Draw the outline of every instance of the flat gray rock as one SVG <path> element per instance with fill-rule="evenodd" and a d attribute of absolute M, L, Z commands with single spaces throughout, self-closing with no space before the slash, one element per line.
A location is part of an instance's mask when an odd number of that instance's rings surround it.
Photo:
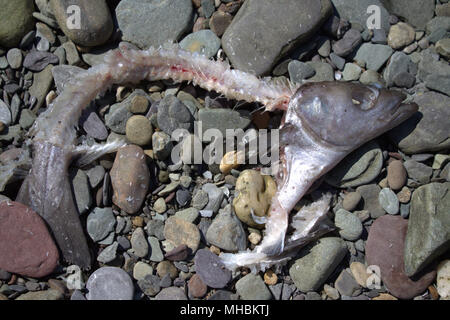
<path fill-rule="evenodd" d="M 366 69 L 371 70 L 378 71 L 386 62 L 390 58 L 394 51 L 392 48 L 386 45 L 368 43 L 364 43 L 358 50 L 354 59 L 356 61 L 362 61 L 366 63 Z"/>
<path fill-rule="evenodd" d="M 240 296 L 242 300 L 271 300 L 272 296 L 269 290 L 260 276 L 252 273 L 249 273 L 238 281 L 236 283 L 236 291 Z"/>
<path fill-rule="evenodd" d="M 390 26 L 389 21 L 389 13 L 383 5 L 382 1 L 376 0 L 331 0 L 335 10 L 340 18 L 348 21 L 352 23 L 356 23 L 363 27 L 367 29 L 367 22 L 372 13 L 367 13 L 368 7 L 372 5 L 375 5 L 380 8 L 381 18 L 381 27 L 385 30 L 389 30 Z"/>
<path fill-rule="evenodd" d="M 388 134 L 390 138 L 404 153 L 411 154 L 441 151 L 449 148 L 450 146 L 450 120 L 450 97 L 439 93 L 430 91 L 415 96 L 414 100 L 419 106 L 419 112 L 403 123 L 389 132 Z"/>
<path fill-rule="evenodd" d="M 112 211 L 112 208 L 96 208 L 88 215 L 87 222 L 87 229 L 88 233 L 94 242 L 96 242 L 105 239 L 114 228 L 116 220 Z"/>
<path fill-rule="evenodd" d="M 435 0 L 381 0 L 387 10 L 392 14 L 405 19 L 408 23 L 418 28 L 423 29 L 428 21 L 434 16 L 435 6 Z"/>
<path fill-rule="evenodd" d="M 347 245 L 343 239 L 335 237 L 325 237 L 309 245 L 300 251 L 299 256 L 301 257 L 296 260 L 289 270 L 289 273 L 297 288 L 303 292 L 315 291 L 323 284 L 335 269 L 345 256 L 347 252 Z"/>
<path fill-rule="evenodd" d="M 422 52 L 422 58 L 419 64 L 419 69 L 418 76 L 425 84 L 428 88 L 433 90 L 438 91 L 450 96 L 450 77 L 448 76 L 450 73 L 450 66 L 447 62 L 443 61 L 436 61 L 429 52 Z"/>
<path fill-rule="evenodd" d="M 449 213 L 450 203 L 450 182 L 445 183 L 433 183 L 420 187 L 414 191 L 411 202 L 410 215 L 408 222 L 408 226 L 405 243 L 405 255 L 404 259 L 405 267 L 405 272 L 409 277 L 420 271 L 432 262 L 440 255 L 450 249 L 450 217 Z"/>
<path fill-rule="evenodd" d="M 231 205 L 227 205 L 224 209 L 220 210 L 218 215 L 215 217 L 206 234 L 206 238 L 208 242 L 224 250 L 234 252 L 245 250 L 247 245 L 247 237 L 241 222 L 237 217 L 234 212 Z"/>
<path fill-rule="evenodd" d="M 154 0 L 122 0 L 116 8 L 116 14 L 119 27 L 123 34 L 123 40 L 128 41 L 143 49 L 153 46 L 157 47 L 169 41 L 177 41 L 188 29 L 192 25 L 193 7 L 191 0 L 168 0 L 164 1 Z"/>
<path fill-rule="evenodd" d="M 383 163 L 382 151 L 376 142 L 372 141 L 354 151 L 343 160 L 332 170 L 328 173 L 325 179 L 327 183 L 333 186 L 342 188 L 351 187 L 355 187 L 369 183 L 377 177 L 381 171 Z"/>
<path fill-rule="evenodd" d="M 222 38 L 222 47 L 235 68 L 258 75 L 268 73 L 281 57 L 293 48 L 307 41 L 317 30 L 331 13 L 331 4 L 329 0 L 289 0 L 269 1 L 247 0 L 242 6 L 225 32 Z"/>

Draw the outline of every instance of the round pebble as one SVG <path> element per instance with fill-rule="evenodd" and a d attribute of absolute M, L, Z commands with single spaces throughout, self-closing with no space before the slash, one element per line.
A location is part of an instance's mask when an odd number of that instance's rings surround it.
<path fill-rule="evenodd" d="M 350 192 L 345 195 L 345 196 L 342 203 L 344 209 L 348 211 L 352 211 L 356 209 L 357 206 L 360 202 L 362 198 L 359 192 Z"/>
<path fill-rule="evenodd" d="M 165 200 L 164 202 L 164 198 L 158 198 L 155 202 L 153 206 L 153 208 L 157 213 L 161 214 L 163 213 L 167 210 L 167 206 Z"/>
<path fill-rule="evenodd" d="M 93 273 L 92 273 L 87 282 L 86 287 L 89 291 L 85 297 L 89 300 L 132 300 L 134 295 L 134 286 L 131 277 L 122 269 L 115 267 L 103 267 L 98 269 Z"/>
<path fill-rule="evenodd" d="M 392 190 L 399 190 L 405 185 L 407 178 L 407 174 L 406 170 L 403 165 L 402 161 L 398 160 L 393 160 L 395 161 L 390 162 L 387 169 L 387 179 L 389 186 Z"/>
<path fill-rule="evenodd" d="M 149 105 L 149 101 L 145 96 L 137 95 L 133 97 L 131 101 L 130 110 L 133 114 L 144 114 L 147 112 Z"/>
<path fill-rule="evenodd" d="M 379 196 L 379 202 L 382 208 L 388 213 L 394 215 L 398 213 L 399 211 L 399 201 L 396 195 L 393 191 L 388 188 L 384 188 L 380 191 Z"/>
<path fill-rule="evenodd" d="M 339 209 L 336 213 L 335 218 L 335 224 L 339 229 L 339 235 L 346 240 L 354 241 L 358 239 L 362 235 L 363 227 L 361 221 L 356 214 L 350 212 L 343 209 Z"/>
<path fill-rule="evenodd" d="M 10 49 L 7 53 L 7 60 L 9 64 L 12 69 L 20 69 L 22 65 L 23 57 L 21 50 L 16 48 L 12 48 L 14 49 Z"/>
<path fill-rule="evenodd" d="M 126 138 L 132 143 L 141 146 L 149 145 L 152 140 L 152 136 L 153 132 L 151 124 L 149 120 L 145 116 L 139 115 L 134 115 L 127 120 L 126 127 Z M 136 96 L 136 98 L 140 96 Z"/>

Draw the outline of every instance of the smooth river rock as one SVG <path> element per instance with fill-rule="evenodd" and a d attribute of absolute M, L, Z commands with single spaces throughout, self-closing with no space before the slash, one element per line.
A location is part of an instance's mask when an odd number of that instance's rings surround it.
<path fill-rule="evenodd" d="M 235 68 L 258 75 L 268 73 L 278 60 L 294 47 L 307 41 L 317 30 L 331 13 L 331 4 L 329 0 L 290 0 L 268 1 L 246 0 L 225 32 L 222 38 L 222 47 Z"/>

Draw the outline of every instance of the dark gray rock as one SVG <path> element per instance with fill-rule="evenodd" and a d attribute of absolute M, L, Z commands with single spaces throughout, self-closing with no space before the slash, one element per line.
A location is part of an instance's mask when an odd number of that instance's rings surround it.
<path fill-rule="evenodd" d="M 361 288 L 354 278 L 351 273 L 344 269 L 339 275 L 335 282 L 335 286 L 336 288 L 342 296 L 347 296 L 351 297 L 359 294 Z"/>
<path fill-rule="evenodd" d="M 96 242 L 105 239 L 109 234 L 109 233 L 113 231 L 115 226 L 116 220 L 113 215 L 112 208 L 95 208 L 89 215 L 87 219 L 87 229 L 88 233 L 92 239 L 92 240 Z"/>
<path fill-rule="evenodd" d="M 450 133 L 448 129 L 450 126 L 450 110 L 448 107 L 450 104 L 450 97 L 436 92 L 429 91 L 415 96 L 414 100 L 419 106 L 419 112 L 414 115 L 409 119 L 388 133 L 389 137 L 393 140 L 404 153 L 411 154 L 433 151 L 432 152 L 448 149 L 450 146 Z"/>
<path fill-rule="evenodd" d="M 407 172 L 410 179 L 412 179 L 420 184 L 426 184 L 431 181 L 430 180 L 433 172 L 432 168 L 422 163 L 412 160 L 407 160 L 404 162 L 404 166 Z"/>
<path fill-rule="evenodd" d="M 30 51 L 25 57 L 24 61 L 23 62 L 23 66 L 28 69 L 35 72 L 39 72 L 43 70 L 50 64 L 58 64 L 59 60 L 59 58 L 55 55 L 49 52 L 35 51 Z"/>
<path fill-rule="evenodd" d="M 394 51 L 392 48 L 386 45 L 368 43 L 364 43 L 358 50 L 354 59 L 356 61 L 365 62 L 367 69 L 378 71 L 386 62 L 390 58 Z"/>
<path fill-rule="evenodd" d="M 202 121 L 202 126 L 203 132 L 209 129 L 218 129 L 222 133 L 225 138 L 226 134 L 226 129 L 244 129 L 250 124 L 251 120 L 249 116 L 245 115 L 233 110 L 229 109 L 220 108 L 218 109 L 201 109 L 198 113 L 199 121 Z"/>
<path fill-rule="evenodd" d="M 392 14 L 405 19 L 409 23 L 414 26 L 420 29 L 423 29 L 428 21 L 434 16 L 435 4 L 435 0 L 381 0 L 386 9 Z"/>
<path fill-rule="evenodd" d="M 342 188 L 349 187 L 356 187 L 370 182 L 376 178 L 381 171 L 383 163 L 383 158 L 381 150 L 377 143 L 372 141 L 366 144 L 354 151 L 338 164 L 325 178 L 327 183 L 334 186 Z"/>
<path fill-rule="evenodd" d="M 106 127 L 103 122 L 99 117 L 96 112 L 92 111 L 87 114 L 85 119 L 82 120 L 82 124 L 83 128 L 89 136 L 96 139 L 101 141 L 106 140 L 108 136 L 108 132 Z"/>
<path fill-rule="evenodd" d="M 329 0 L 286 0 L 271 2 L 250 0 L 245 2 L 222 37 L 222 46 L 227 55 L 235 68 L 259 75 L 268 73 L 273 66 L 291 49 L 308 40 L 328 17 L 331 12 L 331 5 Z"/>
<path fill-rule="evenodd" d="M 381 206 L 378 198 L 381 188 L 376 184 L 371 184 L 367 185 L 363 185 L 357 188 L 357 192 L 360 193 L 363 199 L 363 209 L 369 211 L 371 217 L 375 219 L 385 214 L 384 210 Z"/>
<path fill-rule="evenodd" d="M 395 52 L 391 57 L 385 69 L 384 74 L 384 78 L 388 87 L 391 87 L 394 83 L 394 78 L 398 75 L 402 73 L 407 73 L 413 68 L 411 58 L 403 52 Z"/>
<path fill-rule="evenodd" d="M 432 55 L 429 52 L 425 51 L 422 54 L 422 58 L 419 64 L 419 69 L 418 76 L 425 84 L 429 89 L 435 90 L 443 93 L 450 97 L 450 77 L 447 75 L 450 74 L 450 65 L 444 61 L 438 61 L 434 59 Z"/>
<path fill-rule="evenodd" d="M 234 252 L 246 250 L 247 238 L 241 222 L 234 213 L 234 211 L 229 203 L 224 209 L 220 210 L 218 215 L 214 219 L 206 234 L 206 238 L 208 242 L 224 250 Z"/>
<path fill-rule="evenodd" d="M 216 289 L 224 288 L 231 280 L 231 272 L 227 269 L 225 267 L 218 256 L 206 249 L 199 249 L 196 254 L 194 260 L 196 271 L 205 284 L 213 288 L 218 288 Z"/>
<path fill-rule="evenodd" d="M 367 28 L 367 22 L 369 18 L 373 13 L 367 13 L 369 6 L 374 5 L 378 6 L 380 9 L 381 17 L 381 27 L 385 30 L 389 30 L 389 13 L 383 5 L 380 0 L 331 0 L 336 11 L 340 18 L 349 21 L 350 23 L 354 23 L 359 24 L 362 28 Z"/>
<path fill-rule="evenodd" d="M 303 62 L 302 62 L 295 60 L 289 63 L 288 68 L 290 79 L 292 82 L 296 82 L 301 83 L 305 79 L 307 79 L 315 75 L 315 70 L 309 65 Z"/>
<path fill-rule="evenodd" d="M 191 131 L 193 128 L 193 123 L 194 119 L 188 108 L 176 97 L 172 95 L 168 95 L 162 99 L 159 103 L 158 107 L 157 120 L 159 128 L 169 135 L 177 129 L 185 129 Z"/>
<path fill-rule="evenodd" d="M 162 45 L 168 41 L 177 41 L 188 29 L 192 23 L 193 7 L 191 0 L 168 0 L 163 2 L 155 0 L 122 0 L 116 8 L 116 14 L 119 27 L 123 34 L 123 40 L 128 41 L 136 45 L 142 49 L 152 46 L 158 46 Z"/>
<path fill-rule="evenodd" d="M 341 39 L 334 43 L 332 47 L 335 54 L 341 57 L 345 57 L 352 53 L 354 49 L 358 47 L 362 42 L 362 39 L 361 34 L 358 30 L 354 29 L 350 29 L 350 30 L 346 32 L 342 39 Z"/>

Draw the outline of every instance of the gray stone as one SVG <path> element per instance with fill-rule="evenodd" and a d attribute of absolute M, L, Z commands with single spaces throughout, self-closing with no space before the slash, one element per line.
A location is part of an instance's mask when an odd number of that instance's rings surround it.
<path fill-rule="evenodd" d="M 381 189 L 378 185 L 374 184 L 370 184 L 368 185 L 364 185 L 357 188 L 356 191 L 362 195 L 364 205 L 363 209 L 369 211 L 371 217 L 375 219 L 385 214 L 384 210 L 380 205 L 378 197 Z"/>
<path fill-rule="evenodd" d="M 372 43 L 377 44 L 387 44 L 387 38 L 386 31 L 383 29 L 373 29 L 373 36 L 371 40 Z"/>
<path fill-rule="evenodd" d="M 339 70 L 343 70 L 345 65 L 345 59 L 339 56 L 334 53 L 331 53 L 330 56 L 331 61 Z"/>
<path fill-rule="evenodd" d="M 133 270 L 133 278 L 138 281 L 141 280 L 145 279 L 146 276 L 154 274 L 153 273 L 153 267 L 148 264 L 141 261 L 139 261 L 134 265 Z"/>
<path fill-rule="evenodd" d="M 412 160 L 407 160 L 404 162 L 404 166 L 407 172 L 410 179 L 412 179 L 420 184 L 427 184 L 430 180 L 433 172 L 432 168 L 426 165 L 416 161 Z"/>
<path fill-rule="evenodd" d="M 390 60 L 385 69 L 384 74 L 384 78 L 388 87 L 390 87 L 394 84 L 394 80 L 395 76 L 404 72 L 408 73 L 412 66 L 412 62 L 409 56 L 402 52 L 395 52 L 390 59 Z"/>
<path fill-rule="evenodd" d="M 98 255 L 97 260 L 98 261 L 102 263 L 106 264 L 112 261 L 116 258 L 118 246 L 119 245 L 117 241 L 115 241 L 110 245 L 102 250 L 102 252 Z"/>
<path fill-rule="evenodd" d="M 134 97 L 139 95 L 140 96 L 147 97 L 146 93 L 141 89 L 137 89 L 123 101 L 119 103 L 112 105 L 109 110 L 105 115 L 105 125 L 109 128 L 114 132 L 120 134 L 126 134 L 126 123 L 130 117 L 134 116 L 133 115 L 130 110 L 131 105 Z"/>
<path fill-rule="evenodd" d="M 206 18 L 210 18 L 213 13 L 214 13 L 215 9 L 214 0 L 201 0 L 201 7 Z"/>
<path fill-rule="evenodd" d="M 57 93 L 61 93 L 67 84 L 71 83 L 70 81 L 80 74 L 80 73 L 85 72 L 85 70 L 81 68 L 76 66 L 64 65 L 59 65 L 52 68 L 52 74 L 54 79 L 55 85 L 57 89 Z"/>
<path fill-rule="evenodd" d="M 356 187 L 370 182 L 378 176 L 382 169 L 383 161 L 382 151 L 376 142 L 372 141 L 354 151 L 338 164 L 325 178 L 330 185 L 342 188 L 351 187 Z"/>
<path fill-rule="evenodd" d="M 8 51 L 6 56 L 9 64 L 12 69 L 17 69 L 21 68 L 23 59 L 22 53 L 20 49 L 14 48 Z"/>
<path fill-rule="evenodd" d="M 134 295 L 134 286 L 131 277 L 122 269 L 115 267 L 103 267 L 96 270 L 89 278 L 86 284 L 86 287 L 89 291 L 85 297 L 89 300 L 132 300 Z"/>
<path fill-rule="evenodd" d="M 210 58 L 216 55 L 221 45 L 220 39 L 216 35 L 215 33 L 210 30 L 201 30 L 188 35 L 180 43 L 180 47 L 187 51 L 192 52 L 198 52 L 207 57 Z"/>
<path fill-rule="evenodd" d="M 354 29 L 350 29 L 344 34 L 343 38 L 337 41 L 333 44 L 333 52 L 337 55 L 341 57 L 345 57 L 352 53 L 354 49 L 358 47 L 362 42 L 362 39 L 361 34 L 358 30 Z"/>
<path fill-rule="evenodd" d="M 419 69 L 418 76 L 425 84 L 429 89 L 435 90 L 443 93 L 450 97 L 450 79 L 447 74 L 450 74 L 450 65 L 444 61 L 436 61 L 430 53 L 426 51 L 422 53 L 422 58 L 419 64 Z"/>
<path fill-rule="evenodd" d="M 335 282 L 335 286 L 336 288 L 342 296 L 348 296 L 350 297 L 355 296 L 359 294 L 361 289 L 359 285 L 354 278 L 351 273 L 344 269 L 339 275 Z"/>
<path fill-rule="evenodd" d="M 192 23 L 193 7 L 191 0 L 168 0 L 163 2 L 154 0 L 122 0 L 116 8 L 116 14 L 119 27 L 123 34 L 123 40 L 128 41 L 143 49 L 153 46 L 157 47 L 169 41 L 176 41 L 188 30 Z"/>
<path fill-rule="evenodd" d="M 75 200 L 79 213 L 83 214 L 89 210 L 93 203 L 91 192 L 89 186 L 88 178 L 85 172 L 79 169 L 77 171 L 72 173 L 72 177 L 71 181 L 72 183 Z"/>
<path fill-rule="evenodd" d="M 383 5 L 380 0 L 331 0 L 336 11 L 338 15 L 341 19 L 346 20 L 353 24 L 355 23 L 359 25 L 364 28 L 367 28 L 367 21 L 370 21 L 372 19 L 368 19 L 372 16 L 373 12 L 368 11 L 369 6 L 374 5 L 380 8 L 381 27 L 385 30 L 389 30 L 390 25 L 389 22 L 389 13 Z"/>
<path fill-rule="evenodd" d="M 199 249 L 194 258 L 194 262 L 197 275 L 198 274 L 205 284 L 212 288 L 220 289 L 225 287 L 231 280 L 231 271 L 226 268 L 219 257 L 210 251 L 206 249 Z"/>
<path fill-rule="evenodd" d="M 353 63 L 347 63 L 343 71 L 343 79 L 346 81 L 354 81 L 358 80 L 362 72 L 362 68 L 357 65 Z"/>
<path fill-rule="evenodd" d="M 32 14 L 34 10 L 34 5 L 33 1 L 25 0 L 19 0 L 15 1 L 1 1 L 0 22 L 0 46 L 8 47 L 9 48 L 17 46 L 20 42 L 23 36 L 25 36 L 34 26 L 34 21 Z"/>
<path fill-rule="evenodd" d="M 192 199 L 192 206 L 197 209 L 200 210 L 204 208 L 208 203 L 209 201 L 208 194 L 207 192 L 200 189 L 195 194 Z"/>
<path fill-rule="evenodd" d="M 252 273 L 249 273 L 238 281 L 236 283 L 236 291 L 240 296 L 242 300 L 271 300 L 272 296 L 269 290 L 260 276 Z"/>
<path fill-rule="evenodd" d="M 219 109 L 201 109 L 198 113 L 199 121 L 202 121 L 202 128 L 203 132 L 209 129 L 217 129 L 221 132 L 224 137 L 226 136 L 226 129 L 243 129 L 247 128 L 251 121 L 250 116 L 242 114 L 240 112 L 229 109 L 217 108 Z"/>
<path fill-rule="evenodd" d="M 105 169 L 100 165 L 96 165 L 96 166 L 86 171 L 87 177 L 88 175 L 89 182 L 92 188 L 96 188 L 101 182 L 102 181 L 105 174 Z"/>
<path fill-rule="evenodd" d="M 43 70 L 50 64 L 58 64 L 59 60 L 59 58 L 55 55 L 49 52 L 35 51 L 30 51 L 25 57 L 23 64 L 24 67 L 34 72 L 39 72 Z"/>
<path fill-rule="evenodd" d="M 309 245 L 300 251 L 300 256 L 290 268 L 289 273 L 297 288 L 303 292 L 307 292 L 316 290 L 323 284 L 346 255 L 347 251 L 347 247 L 343 239 L 333 237 L 325 237 Z"/>
<path fill-rule="evenodd" d="M 204 209 L 205 210 L 211 210 L 215 213 L 217 213 L 220 207 L 224 197 L 224 195 L 223 191 L 214 184 L 210 183 L 208 183 L 202 186 L 202 190 L 208 194 L 208 203 Z"/>
<path fill-rule="evenodd" d="M 22 109 L 21 112 L 19 122 L 20 125 L 23 129 L 28 130 L 33 124 L 36 118 L 36 115 L 29 109 Z"/>
<path fill-rule="evenodd" d="M 346 240 L 354 241 L 360 238 L 363 230 L 363 227 L 361 222 L 357 215 L 343 209 L 339 209 L 335 215 L 335 224 L 339 231 L 341 237 Z"/>
<path fill-rule="evenodd" d="M 164 260 L 164 256 L 159 243 L 159 240 L 155 237 L 150 236 L 149 238 L 148 236 L 148 242 L 150 245 L 150 255 L 149 260 L 152 261 L 156 262 L 160 262 Z"/>
<path fill-rule="evenodd" d="M 315 75 L 315 70 L 309 65 L 303 62 L 301 62 L 297 60 L 294 60 L 289 63 L 288 68 L 289 75 L 292 82 L 296 82 L 301 83 L 305 79 L 307 79 Z"/>
<path fill-rule="evenodd" d="M 435 2 L 434 0 L 381 0 L 381 1 L 389 12 L 399 17 L 404 18 L 407 22 L 420 29 L 423 29 L 428 21 L 434 16 Z"/>
<path fill-rule="evenodd" d="M 156 295 L 155 299 L 158 300 L 187 300 L 186 294 L 185 293 L 183 289 L 176 287 L 167 287 L 169 288 L 164 288 Z"/>
<path fill-rule="evenodd" d="M 108 136 L 108 132 L 106 127 L 103 122 L 99 117 L 96 112 L 92 111 L 87 115 L 87 116 L 82 123 L 83 128 L 88 135 L 89 136 L 93 138 L 101 141 L 106 140 Z"/>
<path fill-rule="evenodd" d="M 96 208 L 88 215 L 87 222 L 87 231 L 90 236 L 95 243 L 106 238 L 109 234 L 109 233 L 113 231 L 115 226 L 116 220 L 113 215 L 112 208 Z"/>
<path fill-rule="evenodd" d="M 331 65 L 327 63 L 321 62 L 307 62 L 307 65 L 311 66 L 315 71 L 315 75 L 313 77 L 309 78 L 309 81 L 313 82 L 332 81 L 334 80 L 334 71 Z"/>
<path fill-rule="evenodd" d="M 360 62 L 365 62 L 367 69 L 378 71 L 386 62 L 390 58 L 394 51 L 392 48 L 386 45 L 366 43 L 364 43 L 358 50 L 353 60 Z"/>
<path fill-rule="evenodd" d="M 149 249 L 149 245 L 145 236 L 144 232 L 142 228 L 136 228 L 134 232 L 132 233 L 131 240 L 130 240 L 132 248 L 131 249 L 133 254 L 141 258 L 147 257 Z"/>
<path fill-rule="evenodd" d="M 403 152 L 409 154 L 422 153 L 431 151 L 433 152 L 448 149 L 450 146 L 450 133 L 448 129 L 450 126 L 450 110 L 448 107 L 450 104 L 450 97 L 434 92 L 430 91 L 414 97 L 414 101 L 419 105 L 419 112 L 403 123 L 389 132 L 389 136 L 398 146 Z"/>
<path fill-rule="evenodd" d="M 259 75 L 269 72 L 276 63 L 291 49 L 309 40 L 310 36 L 313 35 L 331 13 L 331 3 L 327 0 L 320 1 L 308 0 L 286 0 L 271 2 L 249 0 L 244 3 L 222 37 L 222 47 L 233 65 L 237 69 Z"/>
<path fill-rule="evenodd" d="M 380 205 L 388 214 L 392 214 L 393 215 L 398 214 L 399 210 L 399 201 L 396 195 L 391 189 L 387 188 L 384 188 L 380 191 L 379 196 L 379 201 Z"/>
<path fill-rule="evenodd" d="M 53 67 L 52 65 L 48 65 L 45 69 L 37 73 L 34 73 L 33 78 L 33 83 L 29 90 L 30 95 L 36 98 L 37 100 L 36 104 L 34 105 L 33 110 L 37 110 L 43 105 L 45 101 L 45 97 L 46 97 L 51 87 L 53 80 L 51 71 Z"/>
<path fill-rule="evenodd" d="M 0 99 L 0 122 L 2 122 L 5 126 L 9 126 L 11 123 L 11 112 L 7 104 Z"/>
<path fill-rule="evenodd" d="M 90 47 L 101 45 L 107 42 L 113 32 L 114 25 L 109 8 L 106 0 L 94 1 L 73 0 L 69 1 L 51 0 L 52 7 L 54 14 L 59 26 L 67 37 L 78 45 Z M 69 10 L 71 5 L 75 5 L 79 8 L 82 21 L 80 28 L 70 28 L 68 24 L 73 16 L 73 12 Z"/>
<path fill-rule="evenodd" d="M 215 217 L 206 234 L 206 238 L 208 242 L 224 250 L 234 252 L 246 250 L 247 239 L 246 234 L 240 221 L 235 214 L 230 203 L 223 210 L 219 210 L 219 214 Z"/>
<path fill-rule="evenodd" d="M 139 280 L 137 284 L 144 294 L 148 296 L 152 296 L 152 297 L 159 293 L 161 289 L 160 283 L 160 279 L 158 276 L 154 275 L 148 275 L 143 279 Z"/>
<path fill-rule="evenodd" d="M 449 213 L 450 203 L 450 182 L 444 183 L 433 183 L 420 187 L 414 191 L 411 202 L 411 209 L 405 243 L 405 255 L 404 260 L 406 275 L 411 276 L 422 270 L 439 256 L 450 248 L 450 217 Z"/>
<path fill-rule="evenodd" d="M 158 127 L 166 133 L 166 134 L 171 135 L 174 130 L 178 129 L 185 129 L 191 131 L 193 128 L 193 123 L 194 119 L 188 108 L 176 97 L 172 95 L 168 95 L 163 98 L 159 103 L 157 117 Z"/>
<path fill-rule="evenodd" d="M 185 220 L 189 222 L 194 223 L 198 217 L 199 215 L 199 210 L 195 208 L 188 208 L 177 212 L 175 215 L 175 216 Z"/>

